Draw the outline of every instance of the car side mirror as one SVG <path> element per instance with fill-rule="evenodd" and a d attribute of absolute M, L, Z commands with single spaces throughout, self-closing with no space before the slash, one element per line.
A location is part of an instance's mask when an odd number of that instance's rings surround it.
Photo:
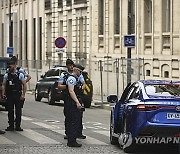
<path fill-rule="evenodd" d="M 44 78 L 44 75 L 39 76 L 42 78 Z"/>
<path fill-rule="evenodd" d="M 116 103 L 118 99 L 117 95 L 110 95 L 107 97 L 107 101 L 110 103 Z"/>

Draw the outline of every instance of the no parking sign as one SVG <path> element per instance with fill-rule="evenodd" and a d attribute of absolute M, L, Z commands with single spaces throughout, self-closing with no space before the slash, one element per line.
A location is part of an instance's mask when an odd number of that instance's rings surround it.
<path fill-rule="evenodd" d="M 58 37 L 55 41 L 55 46 L 58 48 L 63 48 L 66 44 L 66 40 L 62 37 Z"/>

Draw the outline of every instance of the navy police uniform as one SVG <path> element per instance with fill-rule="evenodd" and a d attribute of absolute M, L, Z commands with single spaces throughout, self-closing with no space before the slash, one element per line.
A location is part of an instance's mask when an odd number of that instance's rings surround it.
<path fill-rule="evenodd" d="M 65 124 L 65 133 L 67 136 L 67 129 L 68 121 L 67 114 L 69 111 L 69 107 L 68 109 L 69 104 L 65 102 L 69 101 L 68 100 L 70 96 L 66 95 L 68 94 L 68 89 L 66 89 L 62 91 L 64 96 L 65 94 L 66 96 L 64 98 L 64 108 Z M 78 85 L 82 85 L 82 82 L 84 82 L 84 78 L 82 74 L 78 77 L 77 82 L 77 86 L 75 88 L 78 94 L 78 98 L 79 98 L 81 105 L 82 103 L 81 98 L 80 98 L 82 94 L 82 89 L 79 88 L 82 88 Z M 63 85 L 66 84 L 68 78 L 71 74 L 68 72 L 62 72 L 60 76 L 59 82 L 63 84 Z M 80 117 L 80 124 L 78 128 L 77 136 L 81 138 L 84 137 L 84 138 L 86 137 L 82 135 L 83 126 L 82 123 L 83 112 L 81 112 Z"/>
<path fill-rule="evenodd" d="M 78 129 L 81 121 L 80 117 L 81 119 L 81 111 L 77 108 L 76 103 L 71 97 L 70 94 L 68 98 L 67 96 L 67 109 L 68 111 L 66 115 L 67 121 L 68 121 L 67 126 L 68 143 L 68 145 L 70 145 L 76 143 L 76 139 L 78 135 Z M 66 84 L 69 85 L 75 86 L 74 87 L 74 91 L 78 99 L 78 90 L 77 85 L 78 77 L 76 76 L 70 75 L 67 80 Z"/>
<path fill-rule="evenodd" d="M 9 127 L 7 127 L 11 130 L 13 130 L 14 126 L 14 121 L 15 121 L 16 128 L 20 128 L 21 123 L 22 109 L 22 103 L 20 99 L 22 92 L 22 81 L 26 80 L 25 79 L 23 74 L 19 72 L 9 73 L 11 72 L 9 72 L 4 75 L 4 79 L 6 84 L 5 85 L 5 91 L 7 99 L 6 103 L 6 107 L 8 111 L 8 119 Z M 16 119 L 14 120 L 14 105 L 15 107 L 15 111 Z"/>
<path fill-rule="evenodd" d="M 64 104 L 64 110 L 63 110 L 65 118 L 65 133 L 67 136 L 67 127 L 68 121 L 66 120 L 69 120 L 65 117 L 67 117 L 68 109 L 68 103 L 66 103 L 68 99 L 67 100 L 68 93 L 68 89 L 67 88 L 63 90 L 62 90 L 61 94 L 63 98 Z M 61 84 L 66 85 L 66 82 L 68 78 L 70 75 L 70 73 L 68 72 L 62 72 L 61 74 L 58 82 L 63 83 Z"/>

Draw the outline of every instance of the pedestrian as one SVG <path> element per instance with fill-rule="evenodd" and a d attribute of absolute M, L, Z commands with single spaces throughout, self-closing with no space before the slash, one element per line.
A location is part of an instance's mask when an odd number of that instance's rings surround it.
<path fill-rule="evenodd" d="M 66 82 L 66 83 L 68 90 L 67 102 L 68 111 L 66 117 L 68 121 L 67 131 L 68 137 L 68 139 L 67 146 L 72 147 L 80 147 L 83 145 L 78 143 L 77 143 L 76 139 L 78 135 L 78 129 L 80 125 L 81 118 L 81 114 L 82 106 L 78 98 L 78 96 L 79 90 L 77 86 L 78 78 L 81 75 L 82 71 L 78 66 L 74 66 L 73 68 L 73 72 L 68 78 Z"/>
<path fill-rule="evenodd" d="M 66 103 L 68 98 L 68 93 L 66 83 L 68 77 L 73 73 L 73 69 L 74 63 L 71 59 L 67 59 L 66 62 L 66 66 L 68 71 L 67 72 L 63 72 L 60 77 L 58 84 L 58 89 L 62 91 L 61 94 L 62 99 L 63 97 L 64 103 L 64 108 L 65 124 L 65 134 L 64 139 L 67 139 L 68 137 L 67 133 L 67 129 L 68 121 L 66 117 L 67 117 L 67 113 L 69 112 L 68 109 L 68 103 Z M 82 119 L 81 117 L 81 121 L 78 131 L 78 135 L 77 137 L 81 139 L 85 139 L 86 137 L 86 136 L 82 134 L 83 127 L 82 123 Z M 86 85 L 85 84 L 84 78 L 81 73 L 81 75 L 78 77 L 78 81 L 82 84 L 82 89 L 85 88 Z M 85 68 L 80 65 L 82 70 Z"/>
<path fill-rule="evenodd" d="M 17 66 L 16 69 L 16 70 L 24 75 L 26 83 L 30 81 L 29 80 L 31 79 L 31 76 L 21 67 Z M 12 56 L 11 59 L 11 60 L 15 62 L 16 64 L 17 65 L 18 60 L 16 56 Z"/>
<path fill-rule="evenodd" d="M 26 87 L 26 83 L 24 75 L 21 73 L 16 71 L 17 67 L 17 66 L 15 62 L 16 61 L 10 60 L 8 63 L 9 70 L 8 71 L 4 76 L 2 86 L 2 97 L 5 98 L 6 98 L 6 105 L 8 112 L 8 121 L 9 125 L 6 130 L 7 131 L 13 131 L 14 129 L 14 123 L 15 121 L 15 130 L 18 131 L 23 131 L 22 127 L 21 129 L 21 125 L 22 107 L 23 107 L 22 102 L 23 101 L 25 100 Z M 15 107 L 15 111 L 16 119 L 14 120 L 14 105 Z"/>

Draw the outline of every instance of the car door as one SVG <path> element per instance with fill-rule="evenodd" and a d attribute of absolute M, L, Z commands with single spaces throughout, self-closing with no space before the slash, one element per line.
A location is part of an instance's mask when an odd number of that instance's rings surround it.
<path fill-rule="evenodd" d="M 133 112 L 137 105 L 140 101 L 139 96 L 140 92 L 140 88 L 138 83 L 134 83 L 131 87 L 129 91 L 129 93 L 128 93 L 123 105 L 124 107 L 124 112 L 123 117 L 124 115 L 123 119 L 126 120 L 127 129 L 130 128 L 131 128 L 131 126 L 132 122 L 131 122 L 133 119 Z"/>
<path fill-rule="evenodd" d="M 126 97 L 129 92 L 129 90 L 131 86 L 131 84 L 129 83 L 124 90 L 119 101 L 116 103 L 114 111 L 115 123 L 116 126 L 114 127 L 116 128 L 115 131 L 116 133 L 120 133 L 122 130 L 123 117 L 124 111 L 124 106 L 123 104 L 125 103 L 123 103 Z"/>

